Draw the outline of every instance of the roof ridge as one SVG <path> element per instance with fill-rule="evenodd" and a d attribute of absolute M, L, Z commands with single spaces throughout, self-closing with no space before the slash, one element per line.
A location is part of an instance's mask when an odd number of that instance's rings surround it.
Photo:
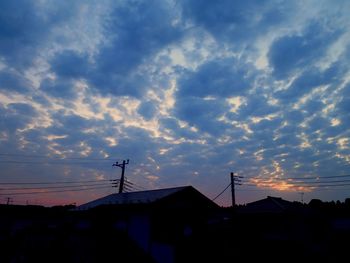
<path fill-rule="evenodd" d="M 179 192 L 183 190 L 192 188 L 197 190 L 191 186 L 182 186 L 180 187 L 176 187 L 148 190 L 132 192 L 120 193 L 116 193 L 108 195 L 86 203 L 79 206 L 80 208 L 85 206 L 89 207 L 90 206 L 95 206 L 103 203 L 110 204 L 115 204 L 125 202 L 129 202 L 131 203 L 144 201 L 144 203 L 148 203 L 153 202 L 166 196 L 174 194 Z"/>
<path fill-rule="evenodd" d="M 274 197 L 271 197 L 270 195 L 270 199 L 278 206 L 282 209 L 286 209 L 286 207 L 282 204 L 279 202 L 277 201 L 279 200 L 284 201 L 290 202 L 281 198 L 278 198 L 278 199 Z"/>

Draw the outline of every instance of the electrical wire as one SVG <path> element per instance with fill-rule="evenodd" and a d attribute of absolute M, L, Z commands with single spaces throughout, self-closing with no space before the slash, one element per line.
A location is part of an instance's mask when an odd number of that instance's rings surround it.
<path fill-rule="evenodd" d="M 101 182 L 112 181 L 107 179 L 103 179 L 101 180 L 95 180 L 77 181 L 64 181 L 46 182 L 0 182 L 0 185 L 38 185 L 55 184 L 67 184 L 84 183 L 92 183 Z"/>
<path fill-rule="evenodd" d="M 311 188 L 328 187 L 336 187 L 349 186 L 350 184 L 330 184 L 322 185 L 324 184 L 314 185 L 310 184 L 304 185 L 292 184 L 291 182 L 291 186 L 290 184 L 289 188 L 295 188 L 300 187 Z M 242 186 L 244 186 L 259 187 L 270 188 L 275 185 L 272 183 L 266 183 L 262 185 L 250 184 L 242 184 Z M 323 182 L 326 183 L 328 182 Z"/>
<path fill-rule="evenodd" d="M 334 181 L 322 181 L 306 182 L 298 182 L 288 181 L 288 183 L 295 184 L 320 184 L 339 183 L 350 182 L 350 180 L 336 180 Z"/>
<path fill-rule="evenodd" d="M 95 184 L 83 185 L 79 185 L 61 186 L 57 186 L 39 187 L 24 187 L 6 188 L 0 188 L 1 191 L 14 190 L 30 190 L 47 189 L 56 189 L 63 188 L 61 189 L 68 188 L 74 188 L 88 186 L 95 186 L 108 185 L 110 184 L 102 183 L 93 183 Z"/>
<path fill-rule="evenodd" d="M 227 187 L 214 198 L 211 200 L 214 201 L 226 191 L 231 185 L 231 182 Z"/>
<path fill-rule="evenodd" d="M 83 191 L 99 189 L 103 189 L 111 187 L 112 186 L 102 186 L 104 187 L 99 187 L 85 188 L 79 189 L 63 190 L 45 191 L 26 192 L 22 192 L 6 193 L 0 193 L 0 195 L 4 196 L 5 195 L 11 196 L 14 195 L 21 195 L 38 194 L 47 194 L 52 193 L 69 192 Z"/>
<path fill-rule="evenodd" d="M 34 165 L 49 165 L 47 164 L 54 165 L 76 165 L 87 164 L 87 162 L 88 160 L 75 161 L 77 162 L 65 161 L 63 158 L 60 162 L 60 160 L 54 161 L 55 160 L 51 161 L 22 161 L 4 160 L 0 160 L 0 163 L 16 164 L 23 165 L 29 165 L 27 164 Z M 95 165 L 100 165 L 103 163 L 96 163 L 96 160 L 94 164 Z M 111 161 L 110 159 L 109 161 Z"/>
<path fill-rule="evenodd" d="M 30 155 L 20 154 L 16 154 L 0 153 L 0 156 L 11 157 L 33 158 L 44 158 L 49 159 L 68 160 L 78 160 L 97 161 L 118 161 L 123 159 L 117 159 L 109 157 L 107 158 L 97 158 L 79 157 L 63 157 L 65 158 L 52 156 L 40 155 Z"/>
<path fill-rule="evenodd" d="M 281 180 L 285 181 L 290 180 L 313 180 L 328 179 L 339 178 L 350 177 L 350 175 L 339 175 L 337 176 L 325 176 L 307 177 L 298 177 L 280 178 L 273 178 L 275 180 Z M 272 178 L 267 178 L 250 177 L 245 179 L 263 179 L 267 180 Z"/>

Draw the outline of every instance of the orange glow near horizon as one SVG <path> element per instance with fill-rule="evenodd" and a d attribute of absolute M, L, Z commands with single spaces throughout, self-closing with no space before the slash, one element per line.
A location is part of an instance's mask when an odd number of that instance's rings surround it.
<path fill-rule="evenodd" d="M 279 191 L 294 192 L 310 192 L 315 188 L 313 187 L 309 187 L 297 185 L 297 182 L 293 182 L 293 181 L 288 179 L 284 180 L 280 178 L 272 178 L 268 179 L 256 178 L 250 178 L 250 183 L 254 184 L 259 188 L 268 188 Z"/>

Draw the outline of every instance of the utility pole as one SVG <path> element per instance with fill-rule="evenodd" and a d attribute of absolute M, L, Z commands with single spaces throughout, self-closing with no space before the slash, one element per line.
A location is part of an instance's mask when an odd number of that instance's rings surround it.
<path fill-rule="evenodd" d="M 304 201 L 303 199 L 304 195 L 304 192 L 302 192 L 300 193 L 301 197 L 301 202 L 303 205 Z"/>
<path fill-rule="evenodd" d="M 235 185 L 241 185 L 240 182 L 241 182 L 240 178 L 244 178 L 241 176 L 237 176 L 233 174 L 235 173 L 231 172 L 230 174 L 231 180 L 231 186 L 232 202 L 232 207 L 234 208 L 236 204 L 235 197 Z"/>
<path fill-rule="evenodd" d="M 119 183 L 119 192 L 117 193 L 122 193 L 123 191 L 124 184 L 124 180 L 125 168 L 128 163 L 129 165 L 129 160 L 128 158 L 125 162 L 125 160 L 120 164 L 117 162 L 112 165 L 113 166 L 117 166 L 121 168 L 122 170 L 121 177 Z"/>
<path fill-rule="evenodd" d="M 13 201 L 11 197 L 7 197 L 6 199 L 7 201 L 7 205 L 10 205 L 12 202 Z"/>

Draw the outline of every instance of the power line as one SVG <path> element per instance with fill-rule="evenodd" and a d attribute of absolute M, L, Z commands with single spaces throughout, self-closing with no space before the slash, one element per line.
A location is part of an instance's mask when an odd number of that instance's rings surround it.
<path fill-rule="evenodd" d="M 58 157 L 51 157 L 38 155 L 34 155 L 28 156 L 30 155 L 12 154 L 0 154 L 0 158 L 2 156 L 9 157 L 15 157 L 28 158 L 23 160 L 19 161 L 12 158 L 9 159 L 7 158 L 0 159 L 0 163 L 8 164 L 25 165 L 29 165 L 27 164 L 34 165 L 77 165 L 86 164 L 87 162 L 94 161 L 95 166 L 99 162 L 111 161 L 113 159 L 111 158 L 98 158 L 76 157 L 64 157 L 66 158 Z M 30 160 L 34 158 L 35 160 Z"/>
<path fill-rule="evenodd" d="M 291 181 L 287 183 L 296 184 L 322 184 L 333 183 L 337 183 L 350 182 L 350 180 L 337 180 L 333 181 L 334 180 L 330 181 L 322 181 L 306 182 L 293 182 Z"/>
<path fill-rule="evenodd" d="M 292 186 L 305 187 L 309 186 L 312 187 L 323 186 L 323 184 L 326 184 L 331 186 L 334 185 L 334 186 L 341 185 L 347 185 L 342 183 L 346 183 L 350 182 L 350 180 L 338 180 L 336 181 L 331 181 L 313 182 L 285 182 L 287 187 L 288 185 Z M 277 184 L 274 182 L 269 182 L 265 181 L 267 182 L 248 183 L 244 183 L 241 185 L 248 186 L 264 186 L 268 187 L 270 186 L 274 186 Z"/>
<path fill-rule="evenodd" d="M 303 187 L 311 188 L 326 187 L 334 187 L 349 186 L 350 184 L 338 184 L 318 185 L 311 185 L 313 184 L 305 185 L 301 185 L 289 183 L 292 184 L 288 187 L 292 188 Z M 275 185 L 271 182 L 272 183 L 263 183 L 263 185 L 249 184 L 241 184 L 244 186 L 261 187 L 270 188 Z M 326 183 L 328 182 L 323 182 Z"/>
<path fill-rule="evenodd" d="M 25 192 L 9 193 L 0 193 L 0 195 L 18 195 L 41 194 L 57 193 L 64 192 L 68 192 L 83 191 L 99 189 L 103 189 L 111 187 L 112 186 L 104 186 L 102 187 L 83 188 L 81 189 L 63 190 L 45 191 Z"/>
<path fill-rule="evenodd" d="M 298 186 L 301 187 L 306 187 L 311 188 L 316 187 L 314 188 L 323 187 L 339 187 L 346 186 L 350 186 L 350 184 L 329 184 L 327 185 L 308 185 Z"/>
<path fill-rule="evenodd" d="M 93 183 L 95 184 L 90 184 L 86 185 L 82 184 L 83 185 L 79 185 L 61 186 L 57 186 L 39 187 L 24 187 L 6 188 L 0 188 L 1 191 L 14 190 L 28 190 L 45 189 L 51 189 L 68 188 L 74 188 L 88 186 L 93 186 L 110 185 L 106 183 Z"/>
<path fill-rule="evenodd" d="M 142 191 L 147 189 L 143 187 L 135 184 L 136 183 L 130 183 L 130 181 L 126 181 L 125 184 L 132 187 L 133 189 L 137 191 Z"/>
<path fill-rule="evenodd" d="M 265 189 L 236 189 L 236 191 L 249 191 L 247 192 L 252 191 L 258 191 L 269 192 L 269 190 Z"/>
<path fill-rule="evenodd" d="M 67 184 L 84 183 L 92 183 L 109 181 L 113 181 L 114 180 L 103 179 L 101 180 L 95 180 L 77 181 L 64 181 L 46 182 L 0 182 L 0 185 L 37 185 L 54 184 Z"/>
<path fill-rule="evenodd" d="M 231 185 L 231 182 L 227 187 L 214 198 L 211 200 L 214 201 L 226 191 Z"/>
<path fill-rule="evenodd" d="M 318 189 L 313 189 L 313 191 L 334 191 L 334 189 L 328 189 L 330 188 L 324 189 L 325 188 L 320 188 Z M 349 191 L 350 189 L 350 188 L 343 188 L 339 189 L 339 188 L 335 190 L 340 191 Z"/>
<path fill-rule="evenodd" d="M 337 176 L 324 176 L 306 177 L 298 177 L 280 178 L 264 178 L 254 177 L 250 177 L 250 179 L 261 179 L 266 180 L 270 179 L 277 180 L 284 180 L 282 181 L 291 180 L 315 180 L 326 179 L 339 178 L 350 177 L 350 175 L 339 175 Z"/>
<path fill-rule="evenodd" d="M 14 157 L 31 158 L 44 158 L 49 159 L 68 160 L 78 160 L 97 161 L 109 161 L 114 160 L 116 159 L 111 157 L 109 158 L 98 158 L 80 157 L 64 157 L 41 155 L 32 155 L 20 154 L 16 154 L 0 153 L 0 156 Z M 122 159 L 118 159 L 116 160 L 120 160 Z"/>
<path fill-rule="evenodd" d="M 49 165 L 47 164 L 54 165 L 74 165 L 85 164 L 90 160 L 84 160 L 73 162 L 69 161 L 64 161 L 64 159 L 55 161 L 22 161 L 4 160 L 0 160 L 0 163 L 15 164 L 20 164 L 27 165 L 25 164 L 38 165 Z M 108 161 L 110 161 L 109 159 Z"/>

